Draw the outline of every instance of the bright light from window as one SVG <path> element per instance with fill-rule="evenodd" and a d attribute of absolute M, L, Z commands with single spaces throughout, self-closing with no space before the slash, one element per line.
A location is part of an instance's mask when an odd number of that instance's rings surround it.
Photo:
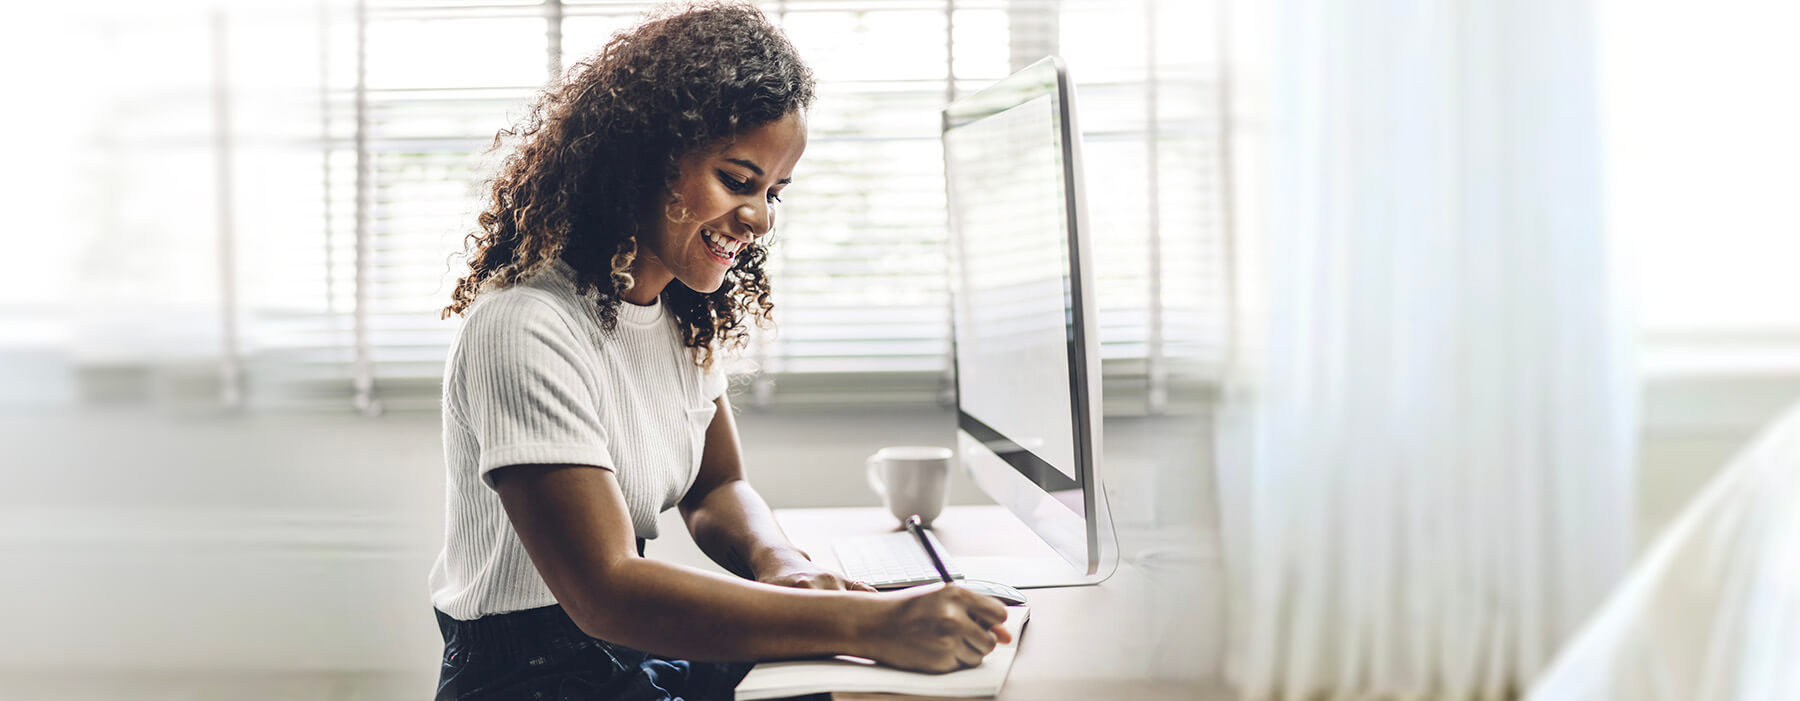
<path fill-rule="evenodd" d="M 1800 92 L 1793 88 L 1800 49 L 1793 36 L 1800 27 L 1800 6 L 1756 0 L 1729 0 L 1699 4 L 1647 3 L 1602 1 L 1602 79 L 1609 225 L 1636 273 L 1639 313 L 1654 362 L 1659 345 L 1766 346 L 1776 339 L 1800 340 L 1800 211 L 1793 204 L 1800 182 Z"/>

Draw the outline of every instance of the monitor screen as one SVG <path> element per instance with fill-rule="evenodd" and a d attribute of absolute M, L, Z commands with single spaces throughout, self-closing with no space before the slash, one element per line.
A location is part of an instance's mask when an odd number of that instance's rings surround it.
<path fill-rule="evenodd" d="M 1046 486 L 1070 488 L 1079 477 L 1069 378 L 1071 309 L 1066 196 L 1055 106 L 1051 95 L 1042 95 L 946 133 L 950 185 L 961 232 L 954 328 L 960 411 L 1048 465 L 1064 478 Z"/>
<path fill-rule="evenodd" d="M 1091 583 L 1109 575 L 1117 554 L 1096 462 L 1100 451 L 1100 390 L 1091 270 L 1085 265 L 1088 243 L 1083 227 L 1080 144 L 1070 83 L 1061 60 L 1051 56 L 945 108 L 943 135 L 951 235 L 951 286 L 959 461 L 982 490 L 1022 520 L 1075 570 L 1046 573 L 1042 582 Z"/>

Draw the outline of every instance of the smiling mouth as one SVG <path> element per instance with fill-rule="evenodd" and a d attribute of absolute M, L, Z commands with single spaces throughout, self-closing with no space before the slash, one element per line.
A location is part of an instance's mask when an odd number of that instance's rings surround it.
<path fill-rule="evenodd" d="M 744 244 L 740 241 L 717 234 L 709 230 L 701 229 L 702 239 L 710 253 L 724 261 L 730 262 L 742 248 Z"/>

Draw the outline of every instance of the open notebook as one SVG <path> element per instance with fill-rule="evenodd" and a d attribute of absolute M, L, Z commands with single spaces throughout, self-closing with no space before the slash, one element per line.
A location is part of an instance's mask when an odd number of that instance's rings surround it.
<path fill-rule="evenodd" d="M 745 701 L 832 692 L 872 692 L 961 697 L 995 696 L 1000 691 L 1015 657 L 1024 627 L 1029 618 L 1029 607 L 1011 606 L 1003 626 L 1013 635 L 1013 642 L 999 645 L 978 666 L 944 674 L 932 674 L 904 671 L 842 656 L 828 659 L 769 662 L 756 665 L 736 688 L 736 698 Z"/>

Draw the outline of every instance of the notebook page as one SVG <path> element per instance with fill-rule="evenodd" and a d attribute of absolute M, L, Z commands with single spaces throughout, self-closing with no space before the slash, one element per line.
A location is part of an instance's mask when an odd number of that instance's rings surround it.
<path fill-rule="evenodd" d="M 1029 618 L 1029 607 L 1011 606 L 1003 626 L 1013 635 L 1013 642 L 998 645 L 978 666 L 943 674 L 917 673 L 840 658 L 759 663 L 736 688 L 736 699 L 750 701 L 824 692 L 877 692 L 924 695 L 973 697 L 992 696 L 998 693 L 1014 660 L 1024 627 Z"/>

